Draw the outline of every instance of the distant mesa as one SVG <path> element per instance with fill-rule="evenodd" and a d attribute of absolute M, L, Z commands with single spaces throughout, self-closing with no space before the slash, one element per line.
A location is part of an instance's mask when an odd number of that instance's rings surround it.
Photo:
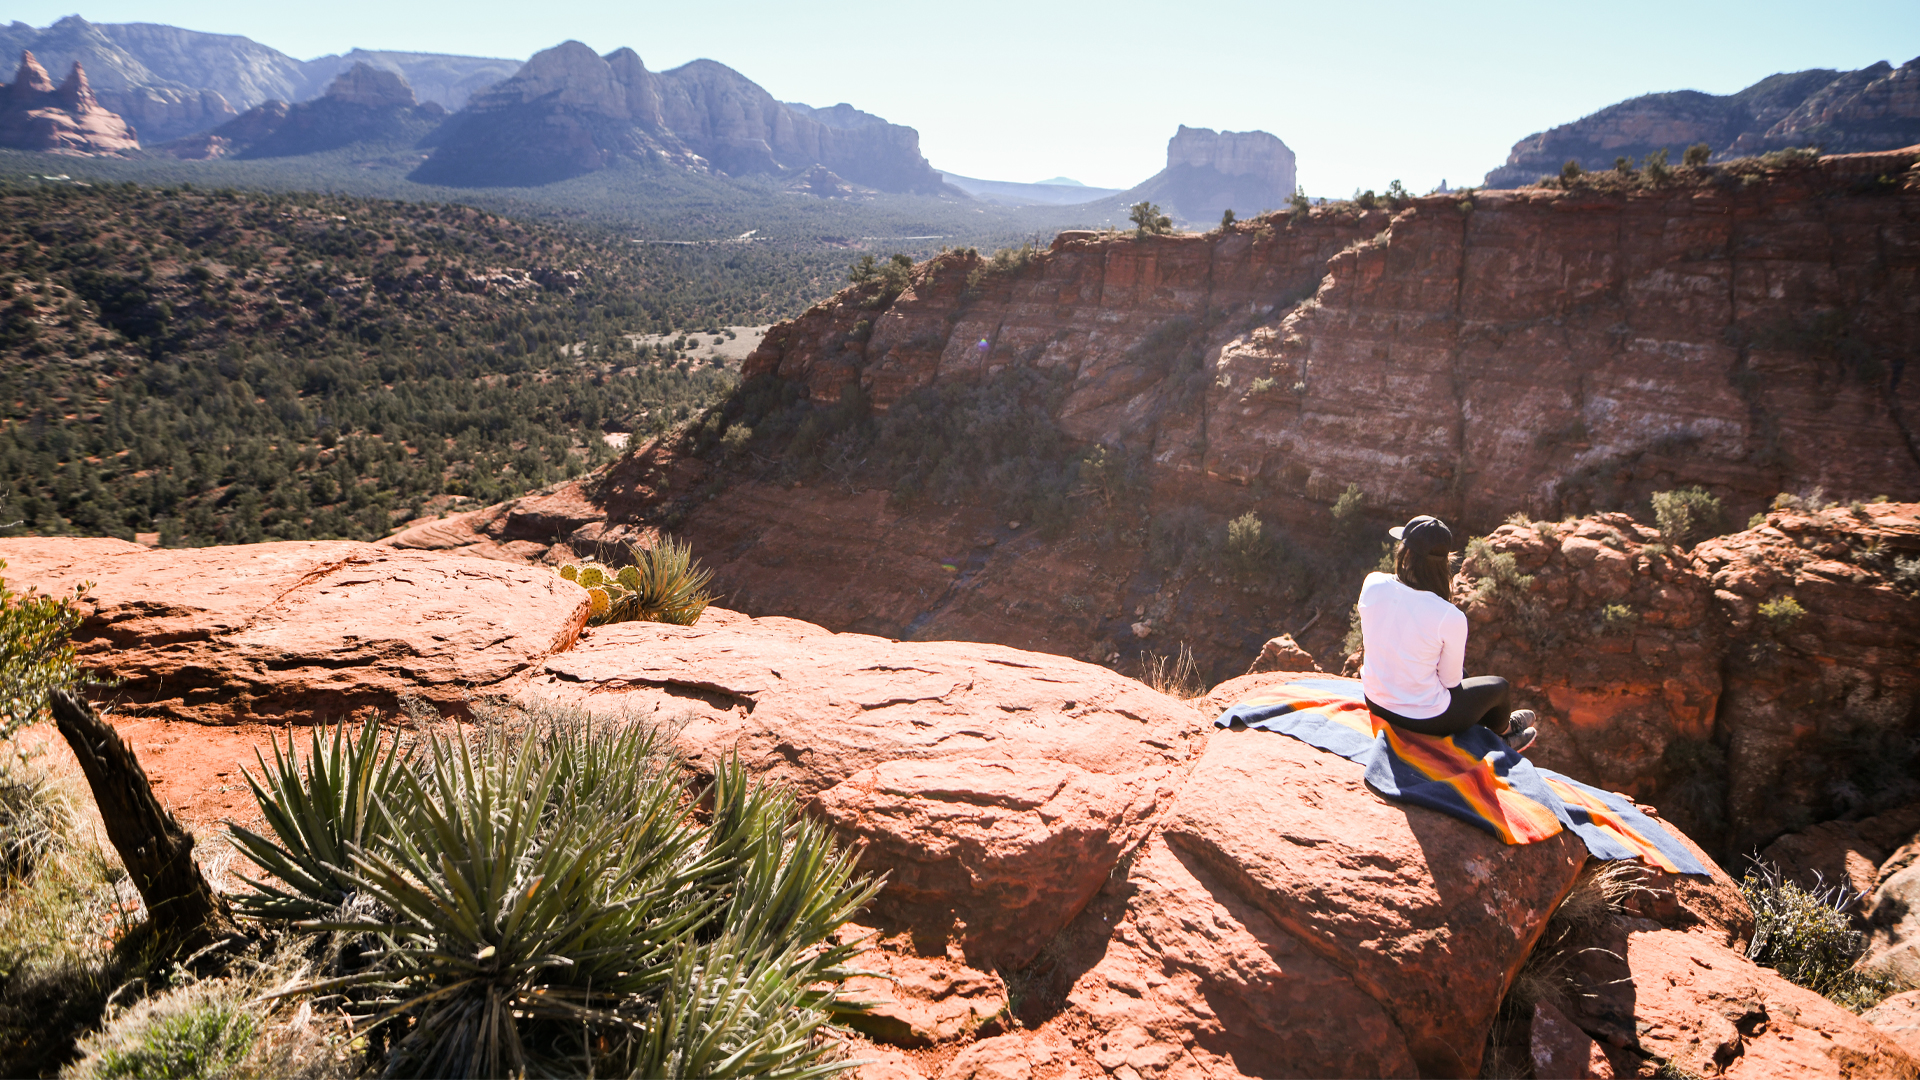
<path fill-rule="evenodd" d="M 1088 186 L 1077 180 L 1061 176 L 1035 182 L 1041 185 L 1054 185 L 1080 187 L 1084 187 Z"/>
<path fill-rule="evenodd" d="M 1920 143 L 1920 57 L 1896 69 L 1885 61 L 1850 73 L 1819 69 L 1774 75 L 1732 95 L 1713 95 L 1690 90 L 1643 95 L 1608 107 L 1579 120 L 1528 136 L 1515 144 L 1505 164 L 1485 174 L 1488 188 L 1517 188 L 1559 171 L 1571 159 L 1590 171 L 1611 168 L 1620 156 L 1637 163 L 1664 148 L 1677 165 L 1685 148 L 1704 142 L 1718 159 L 1811 145 L 1831 154 L 1891 150 Z"/>
<path fill-rule="evenodd" d="M 649 72 L 633 49 L 623 48 L 602 57 L 575 40 L 535 54 L 514 76 L 473 97 L 436 137 L 437 150 L 411 177 L 420 182 L 465 186 L 539 185 L 599 170 L 625 159 L 735 176 L 804 173 L 819 164 L 850 183 L 890 192 L 939 193 L 942 180 L 919 153 L 918 132 L 843 104 L 824 109 L 781 103 L 757 84 L 722 64 L 702 59 L 663 73 Z"/>
<path fill-rule="evenodd" d="M 1120 196 L 1122 202 L 1151 201 L 1184 223 L 1207 226 L 1218 222 L 1228 208 L 1243 218 L 1285 206 L 1296 189 L 1296 156 L 1278 137 L 1263 131 L 1232 132 L 1180 126 L 1168 143 L 1167 164 L 1163 171 Z"/>
<path fill-rule="evenodd" d="M 417 143 L 444 120 L 448 112 L 437 104 L 419 104 L 406 80 L 398 74 L 360 61 L 336 77 L 321 98 L 294 105 L 271 100 L 212 130 L 157 146 L 155 151 L 185 160 L 288 157 L 322 152 L 360 143 Z"/>
<path fill-rule="evenodd" d="M 45 69 L 30 51 L 23 51 L 13 82 L 0 86 L 0 147 L 75 155 L 120 155 L 139 148 L 136 131 L 119 116 L 101 106 L 93 94 L 84 68 L 74 61 L 67 77 L 56 89 Z"/>

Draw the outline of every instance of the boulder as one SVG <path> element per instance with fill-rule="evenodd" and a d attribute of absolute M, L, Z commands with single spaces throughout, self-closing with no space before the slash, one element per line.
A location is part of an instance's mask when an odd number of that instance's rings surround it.
<path fill-rule="evenodd" d="M 1566 1078 L 1570 1080 L 1613 1080 L 1616 1075 L 1610 1060 L 1594 1040 L 1551 1004 L 1539 1001 L 1533 1008 L 1529 1029 L 1529 1053 L 1535 1076 L 1543 1078 Z"/>
<path fill-rule="evenodd" d="M 1137 844 L 1184 774 L 1205 723 L 1191 708 L 1107 669 L 1055 656 L 964 642 L 900 642 L 859 634 L 835 634 L 789 618 L 766 618 L 692 627 L 634 623 L 593 628 L 568 653 L 550 656 L 528 693 L 605 713 L 657 717 L 680 724 L 678 740 L 699 768 L 735 753 L 753 771 L 791 785 L 846 839 L 862 846 L 861 868 L 890 875 L 875 914 L 935 941 L 956 940 L 969 965 L 1021 966 L 1084 906 L 1122 855 Z"/>
<path fill-rule="evenodd" d="M 974 969 L 943 956 L 913 955 L 910 949 L 876 949 L 864 954 L 856 966 L 866 974 L 847 980 L 846 996 L 870 1003 L 868 1010 L 848 1016 L 846 1024 L 877 1040 L 901 1047 L 924 1047 L 968 1037 L 1008 1010 L 1007 987 L 998 976 Z"/>
<path fill-rule="evenodd" d="M 8 585 L 61 594 L 82 581 L 92 581 L 75 641 L 80 660 L 121 680 L 112 693 L 121 711 L 216 723 L 268 718 L 301 720 L 343 716 L 368 707 L 390 709 L 404 698 L 417 697 L 444 711 L 462 715 L 474 696 L 510 693 L 541 659 L 571 647 L 588 615 L 585 592 L 546 569 L 418 552 L 396 551 L 354 542 L 291 542 L 191 549 L 154 549 L 112 539 L 36 538 L 0 540 Z"/>
<path fill-rule="evenodd" d="M 1583 845 L 1569 832 L 1535 844 L 1510 846 L 1459 820 L 1432 811 L 1390 804 L 1365 787 L 1358 766 L 1294 739 L 1265 732 L 1219 730 L 1160 830 L 1168 846 L 1233 889 L 1308 951 L 1328 962 L 1391 1021 L 1404 1052 L 1426 1075 L 1473 1075 L 1504 990 L 1587 859 Z"/>
<path fill-rule="evenodd" d="M 1745 1077 L 1912 1077 L 1920 1073 L 1920 1062 L 1886 1033 L 1816 993 L 1795 985 L 1701 935 L 1660 929 L 1638 929 L 1627 933 L 1624 956 L 1631 980 L 1612 989 L 1632 1011 L 1632 1047 L 1677 1075 Z"/>
<path fill-rule="evenodd" d="M 1920 803 L 1915 803 L 1858 821 L 1838 820 L 1818 823 L 1806 829 L 1780 837 L 1761 852 L 1760 861 L 1776 867 L 1784 878 L 1810 889 L 1841 884 L 1858 896 L 1847 909 L 1864 917 L 1876 889 L 1892 871 L 1887 869 L 1897 859 L 1902 867 L 1911 862 L 1911 854 L 1901 855 L 1920 827 Z"/>
<path fill-rule="evenodd" d="M 1265 643 L 1260 653 L 1249 667 L 1247 674 L 1275 672 L 1319 672 L 1323 670 L 1312 655 L 1298 645 L 1291 634 L 1281 634 Z"/>
<path fill-rule="evenodd" d="M 1864 970 L 1893 977 L 1906 986 L 1920 986 L 1920 863 L 1911 863 L 1884 879 L 1872 894 L 1867 912 L 1868 936 L 1865 956 L 1858 965 Z"/>
<path fill-rule="evenodd" d="M 1861 1015 L 1862 1019 L 1896 1042 L 1911 1056 L 1920 1059 L 1920 990 L 1910 990 L 1891 996 Z"/>

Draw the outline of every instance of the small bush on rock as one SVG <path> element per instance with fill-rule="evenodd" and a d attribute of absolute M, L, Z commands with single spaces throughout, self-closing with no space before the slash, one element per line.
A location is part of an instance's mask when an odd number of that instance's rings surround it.
<path fill-rule="evenodd" d="M 1723 509 L 1720 499 L 1697 486 L 1684 489 L 1654 493 L 1651 497 L 1657 528 L 1668 541 L 1677 546 L 1689 546 L 1697 540 L 1716 534 L 1723 521 Z"/>
<path fill-rule="evenodd" d="M 1860 973 L 1852 968 L 1865 946 L 1864 935 L 1855 929 L 1847 910 L 1859 897 L 1843 885 L 1806 888 L 1784 879 L 1774 867 L 1757 867 L 1742 880 L 1741 889 L 1755 917 L 1755 931 L 1746 955 L 1757 963 L 1773 968 L 1788 980 L 1812 990 L 1856 1012 L 1871 1008 L 1895 989 L 1891 979 Z"/>
<path fill-rule="evenodd" d="M 1777 633 L 1787 631 L 1807 613 L 1794 597 L 1790 595 L 1761 603 L 1758 607 L 1758 612 L 1767 622 L 1769 629 Z"/>

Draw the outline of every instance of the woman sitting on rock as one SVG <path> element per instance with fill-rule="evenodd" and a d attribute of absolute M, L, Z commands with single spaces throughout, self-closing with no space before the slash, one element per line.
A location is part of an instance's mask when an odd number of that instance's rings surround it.
<path fill-rule="evenodd" d="M 1452 736 L 1478 723 L 1501 735 L 1515 752 L 1523 751 L 1536 739 L 1533 710 L 1511 710 L 1509 683 L 1499 676 L 1462 677 L 1468 625 L 1465 615 L 1451 602 L 1449 554 L 1459 548 L 1448 526 L 1436 517 L 1421 515 L 1389 532 L 1398 543 L 1392 575 L 1375 571 L 1366 577 L 1358 601 L 1364 644 L 1361 678 L 1367 705 L 1373 714 L 1399 728 L 1431 736 Z"/>

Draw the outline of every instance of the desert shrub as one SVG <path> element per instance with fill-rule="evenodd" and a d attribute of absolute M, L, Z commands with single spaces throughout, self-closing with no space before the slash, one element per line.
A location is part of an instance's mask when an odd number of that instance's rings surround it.
<path fill-rule="evenodd" d="M 1724 515 L 1720 499 L 1695 485 L 1684 489 L 1652 493 L 1651 502 L 1658 530 L 1670 543 L 1683 546 L 1715 534 L 1721 526 Z"/>
<path fill-rule="evenodd" d="M 1295 191 L 1289 198 L 1288 203 L 1291 214 L 1304 216 L 1310 212 L 1312 207 L 1311 200 L 1305 195 L 1302 187 L 1297 186 Z"/>
<path fill-rule="evenodd" d="M 1230 229 L 1234 225 L 1236 218 L 1233 208 L 1229 207 L 1224 210 L 1221 220 L 1219 228 L 1223 231 Z"/>
<path fill-rule="evenodd" d="M 1872 1007 L 1896 988 L 1892 979 L 1852 970 L 1865 945 L 1864 935 L 1855 928 L 1847 910 L 1859 897 L 1844 885 L 1805 887 L 1784 879 L 1774 867 L 1757 866 L 1742 881 L 1741 890 L 1753 912 L 1756 926 L 1746 955 L 1755 962 L 1775 969 L 1784 977 L 1856 1012 Z"/>
<path fill-rule="evenodd" d="M 1252 574 L 1266 567 L 1278 553 L 1278 547 L 1274 536 L 1269 533 L 1256 513 L 1249 511 L 1226 524 L 1224 549 L 1230 565 L 1237 573 Z"/>
<path fill-rule="evenodd" d="M 1251 383 L 1249 389 L 1249 395 L 1256 395 L 1265 393 L 1273 389 L 1276 384 L 1276 379 L 1269 377 L 1256 377 Z"/>
<path fill-rule="evenodd" d="M 1511 552 L 1497 552 L 1485 538 L 1475 538 L 1469 541 L 1466 550 L 1466 564 L 1470 572 L 1477 570 L 1479 575 L 1469 595 L 1469 602 L 1511 606 L 1524 601 L 1531 591 L 1535 578 L 1520 571 L 1516 557 Z"/>
<path fill-rule="evenodd" d="M 1778 510 L 1792 510 L 1810 514 L 1817 514 L 1832 506 L 1833 502 L 1826 498 L 1825 488 L 1816 486 L 1809 491 L 1797 494 L 1784 492 L 1777 494 L 1771 504 L 1772 508 Z"/>
<path fill-rule="evenodd" d="M 1570 187 L 1582 176 L 1584 171 L 1577 159 L 1569 159 L 1563 166 L 1560 174 L 1562 183 Z"/>
<path fill-rule="evenodd" d="M 1331 509 L 1334 533 L 1338 538 L 1351 542 L 1361 539 L 1366 527 L 1364 515 L 1366 498 L 1357 483 L 1350 483 L 1340 496 L 1336 499 Z"/>
<path fill-rule="evenodd" d="M 1378 198 L 1372 189 L 1367 189 L 1363 191 L 1357 190 L 1351 200 L 1355 206 L 1362 210 L 1372 210 L 1378 205 Z"/>
<path fill-rule="evenodd" d="M 1642 167 L 1647 176 L 1656 182 L 1665 181 L 1671 174 L 1671 169 L 1669 163 L 1669 153 L 1666 147 L 1649 153 L 1643 158 Z"/>
<path fill-rule="evenodd" d="M 588 621 L 593 625 L 630 621 L 650 621 L 692 626 L 713 598 L 707 588 L 713 573 L 698 564 L 689 544 L 663 536 L 652 547 L 630 546 L 631 563 L 616 571 L 592 562 L 562 565 L 560 575 L 588 590 L 591 607 Z"/>
<path fill-rule="evenodd" d="M 1628 604 L 1609 604 L 1601 612 L 1601 625 L 1604 632 L 1622 633 L 1631 629 L 1638 619 L 1638 615 Z"/>
<path fill-rule="evenodd" d="M 1039 254 L 1030 241 L 1018 248 L 1007 247 L 997 250 L 987 264 L 987 271 L 994 274 L 1013 274 L 1023 269 Z"/>
<path fill-rule="evenodd" d="M 1198 509 L 1188 505 L 1183 505 L 1152 517 L 1147 530 L 1147 554 L 1150 563 L 1159 570 L 1177 573 L 1186 568 L 1206 565 L 1216 554 L 1215 547 L 1221 536 L 1217 526 L 1212 526 Z"/>
<path fill-rule="evenodd" d="M 1164 234 L 1172 230 L 1172 221 L 1158 206 L 1148 201 L 1143 201 L 1130 206 L 1129 217 L 1136 227 L 1136 235 L 1140 237 Z"/>
<path fill-rule="evenodd" d="M 1629 177 L 1633 175 L 1634 171 L 1631 160 L 1625 156 L 1617 156 L 1614 165 L 1614 172 L 1618 175 L 1624 177 Z"/>
<path fill-rule="evenodd" d="M 1134 463 L 1122 449 L 1104 444 L 1097 444 L 1081 457 L 1078 473 L 1081 486 L 1077 493 L 1099 501 L 1103 507 L 1110 507 L 1136 489 L 1140 482 Z"/>
<path fill-rule="evenodd" d="M 0 577 L 0 741 L 10 740 L 20 727 L 35 722 L 45 712 L 49 692 L 73 686 L 82 680 L 69 637 L 82 621 L 77 605 L 91 586 L 83 582 L 68 596 L 50 596 L 31 589 L 23 594 L 12 591 Z"/>
<path fill-rule="evenodd" d="M 1758 607 L 1758 612 L 1765 619 L 1769 630 L 1778 633 L 1787 631 L 1807 613 L 1805 609 L 1793 596 L 1789 595 L 1761 603 Z"/>
<path fill-rule="evenodd" d="M 1710 159 L 1712 151 L 1710 146 L 1705 143 L 1696 143 L 1686 148 L 1683 155 L 1683 165 L 1690 167 L 1701 167 L 1707 165 Z"/>
<path fill-rule="evenodd" d="M 349 848 L 344 877 L 361 900 L 328 919 L 295 924 L 296 932 L 356 935 L 362 943 L 357 971 L 302 982 L 281 994 L 345 994 L 349 1010 L 377 1014 L 369 1026 L 388 1031 L 387 1074 L 437 1076 L 602 1072 L 655 1076 L 826 1076 L 842 1067 L 816 1034 L 830 1018 L 854 947 L 834 940 L 835 931 L 877 888 L 853 877 L 851 853 L 839 850 L 824 827 L 800 817 L 793 795 L 751 781 L 737 761 L 721 762 L 703 801 L 711 808 L 703 825 L 688 812 L 694 800 L 661 732 L 643 724 L 599 725 L 582 715 L 558 711 L 532 717 L 491 715 L 478 735 L 431 734 L 371 797 L 383 825 Z M 334 736 L 342 758 L 336 776 L 377 772 L 378 741 Z M 312 789 L 291 800 L 273 783 L 258 783 L 269 822 L 328 801 Z M 287 889 L 323 906 L 335 895 L 288 881 Z"/>
<path fill-rule="evenodd" d="M 1892 580 L 1897 587 L 1909 590 L 1920 590 L 1920 557 L 1909 558 L 1896 556 L 1893 560 Z"/>
<path fill-rule="evenodd" d="M 218 1080 L 231 1074 L 249 1049 L 259 1026 L 256 1016 L 239 1002 L 214 998 L 180 1010 L 151 1016 L 144 1024 L 121 1030 L 115 1043 L 101 1049 L 87 1076 L 99 1080 Z"/>

